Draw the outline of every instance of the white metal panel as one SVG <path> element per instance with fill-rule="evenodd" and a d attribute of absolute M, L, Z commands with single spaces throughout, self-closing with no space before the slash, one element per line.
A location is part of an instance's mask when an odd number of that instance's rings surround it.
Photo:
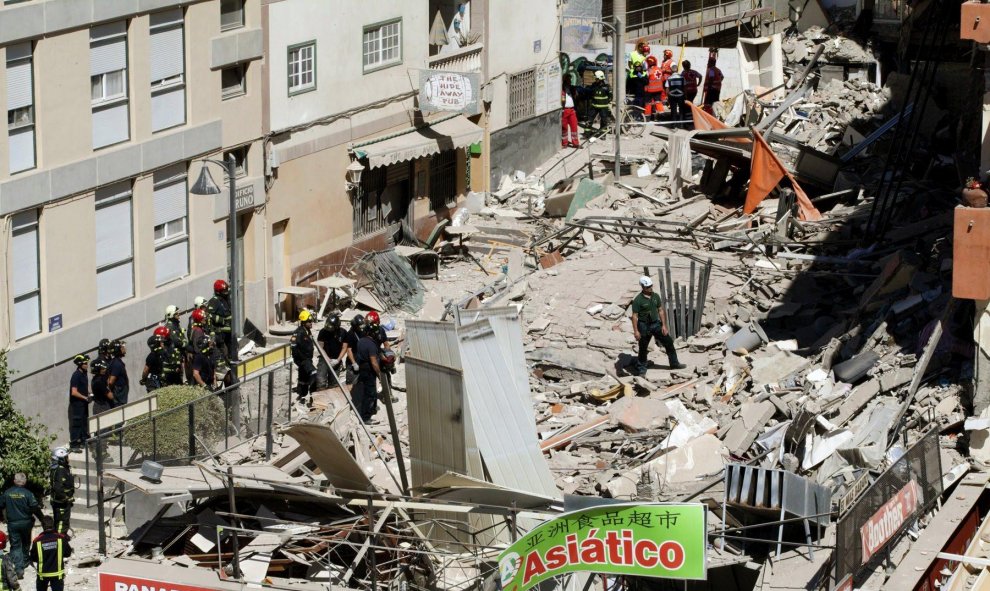
<path fill-rule="evenodd" d="M 8 63 L 14 61 L 31 57 L 32 55 L 32 42 L 17 43 L 19 44 L 8 45 L 6 48 L 6 59 Z"/>
<path fill-rule="evenodd" d="M 112 107 L 97 109 L 93 111 L 92 119 L 93 129 L 93 149 L 125 141 L 129 138 L 129 115 L 128 104 L 125 102 Z"/>
<path fill-rule="evenodd" d="M 38 290 L 39 286 L 38 230 L 36 226 L 30 229 L 15 232 L 12 238 L 11 251 L 11 279 L 12 295 L 16 297 Z"/>
<path fill-rule="evenodd" d="M 33 86 L 32 63 L 30 49 L 31 43 L 20 44 L 28 47 L 27 59 L 12 60 L 12 53 L 8 47 L 6 72 L 7 82 L 7 109 L 12 110 L 28 106 L 33 103 Z M 14 52 L 15 55 L 23 52 Z"/>
<path fill-rule="evenodd" d="M 131 180 L 121 181 L 98 188 L 95 192 L 95 200 L 97 205 L 114 200 L 123 198 L 131 195 Z"/>
<path fill-rule="evenodd" d="M 412 355 L 422 360 L 457 369 L 462 367 L 458 350 L 459 346 L 457 340 L 456 328 L 453 322 L 441 322 L 421 320 L 407 320 L 406 325 L 407 352 Z"/>
<path fill-rule="evenodd" d="M 151 34 L 150 47 L 150 79 L 153 83 L 157 81 L 173 77 L 184 73 L 183 26 L 174 26 L 166 29 L 153 30 Z"/>
<path fill-rule="evenodd" d="M 35 166 L 35 131 L 33 126 L 10 131 L 8 144 L 9 152 L 9 169 L 10 173 L 14 173 L 34 168 Z"/>
<path fill-rule="evenodd" d="M 155 261 L 156 285 L 162 285 L 170 281 L 184 277 L 188 275 L 188 240 L 181 241 L 159 249 L 155 251 Z"/>
<path fill-rule="evenodd" d="M 179 85 L 171 90 L 154 92 L 151 97 L 152 113 L 152 131 L 157 131 L 185 124 L 185 92 L 184 85 Z"/>
<path fill-rule="evenodd" d="M 103 308 L 129 298 L 133 296 L 133 262 L 128 262 L 97 273 L 97 302 L 98 308 Z"/>
<path fill-rule="evenodd" d="M 155 187 L 153 196 L 154 206 L 154 225 L 158 226 L 168 222 L 186 217 L 187 213 L 187 191 L 185 178 L 178 181 Z"/>
<path fill-rule="evenodd" d="M 93 42 L 91 46 L 91 76 L 126 69 L 127 65 L 127 59 L 126 50 L 127 48 L 126 37 L 121 37 L 103 41 Z"/>
<path fill-rule="evenodd" d="M 484 320 L 459 333 L 461 359 L 463 364 L 464 390 L 470 413 L 471 426 L 479 444 L 482 456 L 494 483 L 555 498 L 561 498 L 539 444 L 538 438 L 531 418 L 532 409 L 521 404 L 518 396 L 506 391 L 506 387 L 514 389 L 514 383 L 504 378 L 510 373 L 509 364 L 503 355 L 495 334 L 488 321 Z"/>
<path fill-rule="evenodd" d="M 174 8 L 150 14 L 149 20 L 150 26 L 152 30 L 173 25 L 183 24 L 183 8 Z"/>
<path fill-rule="evenodd" d="M 97 268 L 131 258 L 132 252 L 131 200 L 127 199 L 123 201 L 96 209 L 96 262 Z"/>
<path fill-rule="evenodd" d="M 14 302 L 14 338 L 19 339 L 40 332 L 40 294 L 36 294 Z"/>
<path fill-rule="evenodd" d="M 464 402 L 461 371 L 443 366 L 413 357 L 405 357 L 411 475 L 412 487 L 419 487 L 450 471 L 466 473 Z"/>
<path fill-rule="evenodd" d="M 126 34 L 126 21 L 118 21 L 114 22 L 92 26 L 90 29 L 90 42 L 103 40 L 114 37 L 119 37 Z"/>
<path fill-rule="evenodd" d="M 517 314 L 513 316 L 492 316 L 488 320 L 494 331 L 502 354 L 510 369 L 510 375 L 506 377 L 511 379 L 515 385 L 514 391 L 519 397 L 520 403 L 531 412 L 526 413 L 535 430 L 535 415 L 532 397 L 530 392 L 529 373 L 523 347 L 523 337 L 520 317 Z"/>

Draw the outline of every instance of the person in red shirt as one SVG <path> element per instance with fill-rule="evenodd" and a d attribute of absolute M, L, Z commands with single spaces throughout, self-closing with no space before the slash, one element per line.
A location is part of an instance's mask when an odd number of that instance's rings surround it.
<path fill-rule="evenodd" d="M 720 69 L 716 66 L 717 54 L 717 49 L 712 49 L 709 54 L 709 58 L 704 81 L 703 110 L 709 113 L 713 114 L 713 110 L 712 105 L 720 100 L 720 93 L 724 77 Z"/>
<path fill-rule="evenodd" d="M 685 102 L 693 103 L 697 95 L 700 84 L 702 80 L 702 75 L 698 72 L 692 69 L 690 61 L 684 60 L 682 63 L 682 75 L 685 82 L 684 86 L 685 94 Z"/>

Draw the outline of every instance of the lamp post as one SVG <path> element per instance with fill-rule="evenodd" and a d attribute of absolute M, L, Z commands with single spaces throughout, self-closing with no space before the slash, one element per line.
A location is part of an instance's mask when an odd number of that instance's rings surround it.
<path fill-rule="evenodd" d="M 213 179 L 206 164 L 212 163 L 222 167 L 226 170 L 229 188 L 229 203 L 227 227 L 228 240 L 230 241 L 230 269 L 229 273 L 230 291 L 230 301 L 232 317 L 231 328 L 231 335 L 228 352 L 228 358 L 235 363 L 238 359 L 238 332 L 241 325 L 238 286 L 238 254 L 236 246 L 237 228 L 236 193 L 236 160 L 233 154 L 228 154 L 226 162 L 212 159 L 202 159 L 203 165 L 199 177 L 190 190 L 191 194 L 208 196 L 217 195 L 223 192 Z"/>
<path fill-rule="evenodd" d="M 613 95 L 615 100 L 614 115 L 614 176 L 617 182 L 621 177 L 621 164 L 620 160 L 621 152 L 620 146 L 621 132 L 621 108 L 624 101 L 625 65 L 621 63 L 624 59 L 624 49 L 622 45 L 622 36 L 619 31 L 622 30 L 622 21 L 616 16 L 613 17 L 614 25 L 601 20 L 594 21 L 598 25 L 611 31 L 613 39 L 613 68 L 614 90 Z"/>

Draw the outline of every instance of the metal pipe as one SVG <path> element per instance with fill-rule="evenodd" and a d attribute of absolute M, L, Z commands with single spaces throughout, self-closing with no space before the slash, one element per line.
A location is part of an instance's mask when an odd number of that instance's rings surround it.
<path fill-rule="evenodd" d="M 625 78 L 624 49 L 624 24 L 626 9 L 626 0 L 614 0 L 614 6 L 613 67 L 615 108 L 614 129 L 615 141 L 614 150 L 615 154 L 614 175 L 616 181 L 621 180 L 621 124 L 621 112 L 625 99 L 625 90 L 624 86 Z"/>
<path fill-rule="evenodd" d="M 228 230 L 230 243 L 230 287 L 231 291 L 230 300 L 232 311 L 231 332 L 228 353 L 230 360 L 235 367 L 238 359 L 238 332 L 241 325 L 240 313 L 239 280 L 239 254 L 237 250 L 237 235 L 238 231 L 236 203 L 236 160 L 233 153 L 229 153 L 226 162 L 229 190 Z M 233 367 L 229 370 L 237 372 Z"/>

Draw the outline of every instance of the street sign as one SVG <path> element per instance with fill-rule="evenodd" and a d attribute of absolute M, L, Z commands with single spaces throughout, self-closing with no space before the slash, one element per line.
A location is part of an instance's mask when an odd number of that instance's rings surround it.
<path fill-rule="evenodd" d="M 255 203 L 255 193 L 253 184 L 249 184 L 249 185 L 238 187 L 235 192 L 235 210 L 238 211 L 253 207 Z"/>
<path fill-rule="evenodd" d="M 707 528 L 707 507 L 702 504 L 622 504 L 602 506 L 566 513 L 535 528 L 504 551 L 499 557 L 501 588 L 506 591 L 524 591 L 552 577 L 573 572 L 589 572 L 673 579 L 706 580 Z"/>
<path fill-rule="evenodd" d="M 49 333 L 57 331 L 63 327 L 63 321 L 62 314 L 57 314 L 48 318 L 48 331 Z"/>

